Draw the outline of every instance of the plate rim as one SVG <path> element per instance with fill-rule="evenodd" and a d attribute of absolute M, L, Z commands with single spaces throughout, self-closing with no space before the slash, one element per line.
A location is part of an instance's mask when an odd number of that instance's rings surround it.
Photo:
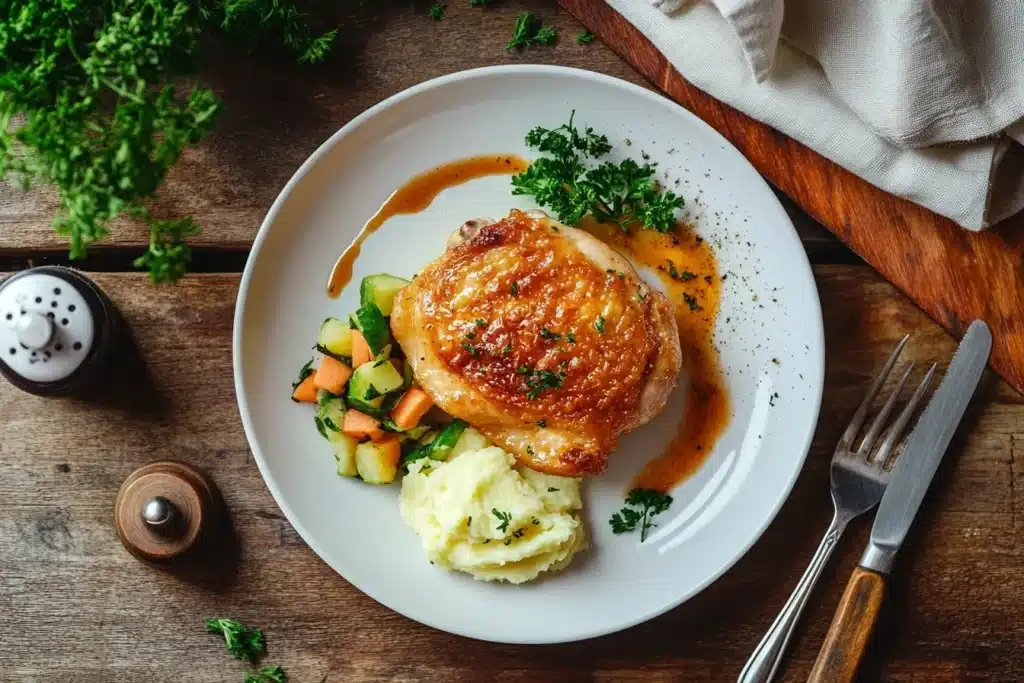
<path fill-rule="evenodd" d="M 246 439 L 264 484 L 289 523 L 319 559 L 353 587 L 393 612 L 434 629 L 485 642 L 530 645 L 566 643 L 592 639 L 626 630 L 655 618 L 690 600 L 720 578 L 747 554 L 777 517 L 804 469 L 819 419 L 824 389 L 825 355 L 824 325 L 820 299 L 811 264 L 794 225 L 772 188 L 744 154 L 718 131 L 695 114 L 661 93 L 613 76 L 580 68 L 540 64 L 487 65 L 429 79 L 389 96 L 348 121 L 317 147 L 298 168 L 277 195 L 260 226 L 247 258 L 237 293 L 232 321 L 232 366 L 236 400 Z M 547 75 L 551 74 L 599 82 L 671 108 L 740 156 L 755 173 L 790 228 L 792 237 L 798 241 L 816 314 L 813 326 L 819 340 L 816 354 L 808 359 L 822 379 L 813 401 L 812 416 L 800 447 L 802 456 L 773 504 L 771 510 L 742 549 L 689 591 L 669 600 L 658 608 L 620 622 L 614 627 L 604 626 L 576 632 L 561 638 L 521 639 L 493 638 L 482 633 L 442 624 L 428 615 L 411 613 L 394 605 L 391 601 L 352 582 L 326 558 L 319 544 L 297 519 L 267 468 L 255 437 L 255 431 L 250 419 L 241 362 L 243 322 L 246 302 L 257 259 L 271 227 L 296 187 L 339 141 L 382 112 L 426 91 L 466 80 L 514 75 Z"/>

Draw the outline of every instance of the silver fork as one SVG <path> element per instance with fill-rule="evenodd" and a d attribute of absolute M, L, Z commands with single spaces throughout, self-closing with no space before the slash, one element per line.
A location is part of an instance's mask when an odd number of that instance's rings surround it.
<path fill-rule="evenodd" d="M 873 445 L 882 432 L 913 367 L 913 363 L 905 371 L 879 413 L 868 429 L 858 449 L 853 451 L 853 445 L 872 403 L 887 378 L 909 339 L 907 334 L 899 343 L 873 382 L 837 445 L 830 467 L 831 495 L 834 507 L 833 519 L 811 562 L 794 591 L 740 674 L 738 683 L 767 683 L 773 679 L 795 626 L 822 571 L 850 521 L 878 504 L 890 479 L 892 469 L 885 466 L 932 379 L 937 366 L 933 364 L 904 409 L 894 423 L 875 457 L 870 457 Z"/>

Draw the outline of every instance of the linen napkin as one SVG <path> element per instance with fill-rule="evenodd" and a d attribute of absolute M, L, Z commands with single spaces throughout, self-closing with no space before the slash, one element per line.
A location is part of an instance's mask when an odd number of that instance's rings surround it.
<path fill-rule="evenodd" d="M 655 44 L 689 82 L 720 100 L 785 133 L 880 188 L 924 206 L 976 231 L 1024 209 L 1024 0 L 828 0 L 692 0 L 606 0 Z"/>

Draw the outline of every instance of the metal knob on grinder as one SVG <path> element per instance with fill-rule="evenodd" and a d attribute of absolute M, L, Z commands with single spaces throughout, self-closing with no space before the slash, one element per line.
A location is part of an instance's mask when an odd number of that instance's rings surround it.
<path fill-rule="evenodd" d="M 168 460 L 148 464 L 130 474 L 120 488 L 114 507 L 114 521 L 120 538 L 126 549 L 141 560 L 156 564 L 165 564 L 191 555 L 219 532 L 223 517 L 220 498 L 212 481 L 199 470 L 183 462 Z"/>

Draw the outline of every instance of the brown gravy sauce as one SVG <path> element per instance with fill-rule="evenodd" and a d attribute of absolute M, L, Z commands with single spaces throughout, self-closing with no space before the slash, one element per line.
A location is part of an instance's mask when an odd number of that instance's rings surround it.
<path fill-rule="evenodd" d="M 683 369 L 688 383 L 684 419 L 665 453 L 647 463 L 632 486 L 667 491 L 694 473 L 702 463 L 729 421 L 730 415 L 729 403 L 713 335 L 718 312 L 722 281 L 714 251 L 689 225 L 680 224 L 677 233 L 667 234 L 633 228 L 628 235 L 617 226 L 585 219 L 579 226 L 638 263 L 657 273 L 674 308 L 683 354 Z M 416 176 L 395 191 L 366 223 L 335 264 L 328 281 L 327 294 L 336 298 L 352 277 L 354 263 L 365 240 L 394 215 L 417 213 L 427 208 L 442 190 L 486 176 L 519 174 L 528 167 L 529 161 L 516 155 L 485 155 L 453 161 Z"/>
<path fill-rule="evenodd" d="M 483 177 L 494 175 L 510 175 L 522 172 L 529 166 L 529 160 L 513 155 L 484 155 L 456 160 L 437 167 L 414 177 L 396 190 L 364 225 L 356 237 L 340 256 L 332 270 L 327 287 L 328 296 L 336 298 L 352 278 L 354 263 L 360 252 L 363 242 L 393 216 L 401 214 L 414 214 L 425 210 L 443 190 Z"/>
<path fill-rule="evenodd" d="M 633 487 L 667 491 L 691 475 L 699 468 L 728 423 L 731 413 L 718 353 L 713 342 L 722 284 L 715 254 L 710 245 L 698 236 L 691 226 L 680 224 L 676 233 L 667 234 L 633 228 L 628 235 L 617 226 L 584 220 L 580 227 L 627 256 L 634 262 L 656 272 L 674 309 L 682 349 L 684 381 L 688 382 L 684 418 L 664 454 L 650 461 L 634 480 Z"/>

